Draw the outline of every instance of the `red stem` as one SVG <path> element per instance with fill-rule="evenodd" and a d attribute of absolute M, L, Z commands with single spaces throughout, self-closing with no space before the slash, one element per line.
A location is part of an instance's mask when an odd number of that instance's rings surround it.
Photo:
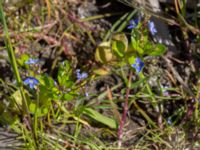
<path fill-rule="evenodd" d="M 130 71 L 129 75 L 128 86 L 127 84 L 126 94 L 125 103 L 124 104 L 122 117 L 120 121 L 120 124 L 118 130 L 118 138 L 120 144 L 121 142 L 121 141 L 123 134 L 123 128 L 126 120 L 126 116 L 128 111 L 128 99 L 130 91 L 130 85 L 132 77 L 132 71 Z"/>

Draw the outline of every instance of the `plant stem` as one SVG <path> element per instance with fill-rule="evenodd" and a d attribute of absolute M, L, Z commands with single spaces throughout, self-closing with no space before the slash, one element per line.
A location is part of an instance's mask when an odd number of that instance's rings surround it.
<path fill-rule="evenodd" d="M 0 15 L 3 25 L 3 30 L 5 35 L 5 39 L 4 39 L 7 50 L 7 51 L 9 58 L 14 74 L 15 77 L 17 82 L 17 86 L 20 91 L 22 98 L 23 111 L 25 111 L 25 113 L 29 114 L 27 102 L 24 92 L 22 85 L 22 80 L 21 80 L 17 65 L 15 56 L 14 52 L 10 39 L 7 26 L 5 18 L 3 11 L 2 5 L 2 1 L 1 0 L 0 7 Z"/>
<path fill-rule="evenodd" d="M 129 79 L 127 85 L 126 94 L 125 101 L 123 109 L 123 113 L 121 118 L 120 123 L 118 130 L 118 147 L 121 147 L 122 140 L 123 134 L 123 128 L 126 120 L 126 116 L 128 111 L 128 101 L 130 92 L 130 88 L 132 76 L 133 74 L 131 70 L 129 74 Z"/>
<path fill-rule="evenodd" d="M 25 114 L 24 117 L 28 116 L 29 124 L 31 124 L 32 135 L 34 140 L 35 147 L 37 150 L 37 145 L 36 138 L 32 124 L 31 116 L 30 115 L 28 106 L 27 101 L 21 79 L 17 65 L 16 59 L 12 45 L 9 35 L 8 29 L 5 17 L 3 10 L 2 4 L 2 0 L 0 0 L 0 18 L 3 24 L 3 29 L 5 36 L 4 40 L 7 50 L 7 51 L 11 65 L 12 68 L 14 73 L 15 78 L 16 78 L 18 90 L 19 90 L 22 98 L 22 113 Z"/>

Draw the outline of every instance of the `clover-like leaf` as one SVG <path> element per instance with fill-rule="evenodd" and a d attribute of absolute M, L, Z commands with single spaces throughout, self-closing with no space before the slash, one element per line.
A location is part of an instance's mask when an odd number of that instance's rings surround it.
<path fill-rule="evenodd" d="M 100 44 L 97 48 L 95 53 L 95 57 L 96 61 L 103 63 L 107 63 L 112 61 L 116 59 L 116 58 L 113 54 L 111 50 L 110 43 L 111 42 L 104 42 Z"/>
<path fill-rule="evenodd" d="M 122 57 L 123 57 L 128 49 L 128 40 L 125 34 L 121 33 L 122 34 L 117 34 L 113 36 L 111 43 L 111 46 L 113 51 L 116 56 L 121 58 Z"/>

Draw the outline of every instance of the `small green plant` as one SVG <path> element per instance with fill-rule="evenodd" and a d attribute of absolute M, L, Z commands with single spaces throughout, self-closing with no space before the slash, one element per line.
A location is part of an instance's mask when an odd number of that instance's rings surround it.
<path fill-rule="evenodd" d="M 157 32 L 154 23 L 146 20 L 142 21 L 139 19 L 134 19 L 136 20 L 131 20 L 129 26 L 127 27 L 131 32 L 128 38 L 125 33 L 114 33 L 110 40 L 104 42 L 100 44 L 96 50 L 95 56 L 96 60 L 104 64 L 111 65 L 114 67 L 122 67 L 128 65 L 130 69 L 129 78 L 126 83 L 127 88 L 126 93 L 124 107 L 123 116 L 122 114 L 121 120 L 119 124 L 118 130 L 119 146 L 121 145 L 122 136 L 122 132 L 126 118 L 126 116 L 128 109 L 128 101 L 131 87 L 132 77 L 134 71 L 142 79 L 146 79 L 142 71 L 145 66 L 145 58 L 148 56 L 159 56 L 163 55 L 166 51 L 166 47 L 161 44 L 157 44 L 153 43 L 149 37 L 149 32 L 153 37 Z M 148 92 L 151 96 L 151 101 L 153 106 L 156 111 L 158 111 L 157 103 L 153 95 L 154 95 L 147 81 L 146 86 Z M 138 107 L 137 107 L 143 116 L 149 123 L 152 127 L 156 127 L 156 123 L 150 119 L 147 114 Z"/>

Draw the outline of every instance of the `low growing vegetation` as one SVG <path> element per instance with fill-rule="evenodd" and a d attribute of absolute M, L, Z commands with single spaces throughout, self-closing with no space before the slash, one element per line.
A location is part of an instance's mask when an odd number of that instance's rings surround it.
<path fill-rule="evenodd" d="M 177 51 L 169 54 L 170 46 L 160 41 L 156 41 L 155 37 L 159 35 L 159 26 L 156 26 L 156 20 L 151 18 L 157 15 L 144 10 L 132 7 L 131 1 L 122 1 L 130 6 L 124 6 L 119 2 L 111 0 L 104 5 L 98 6 L 104 1 L 75 1 L 71 0 L 63 1 L 52 0 L 24 1 L 19 0 L 18 2 L 1 2 L 0 7 L 1 30 L 0 61 L 0 90 L 0 123 L 3 135 L 7 134 L 8 142 L 0 139 L 0 148 L 13 149 L 50 150 L 81 149 L 101 150 L 106 149 L 200 149 L 200 121 L 199 96 L 200 92 L 199 69 L 200 64 L 199 57 L 200 43 L 199 16 L 198 9 L 188 9 L 186 1 L 175 0 L 175 5 L 162 4 L 163 9 L 168 10 L 164 13 L 173 14 L 170 19 L 157 16 L 158 20 L 163 19 L 168 27 Z M 108 5 L 112 9 L 114 3 L 120 9 L 124 8 L 131 11 L 111 12 L 99 11 Z"/>

